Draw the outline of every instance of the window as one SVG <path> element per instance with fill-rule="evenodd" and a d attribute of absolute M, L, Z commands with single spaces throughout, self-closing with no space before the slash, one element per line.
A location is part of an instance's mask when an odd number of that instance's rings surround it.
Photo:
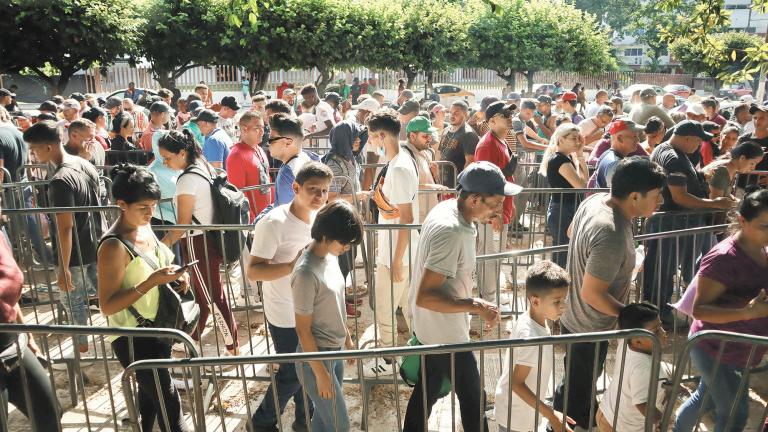
<path fill-rule="evenodd" d="M 631 48 L 629 49 L 625 49 L 624 52 L 624 56 L 627 57 L 639 57 L 643 55 L 643 49 L 641 48 Z"/>

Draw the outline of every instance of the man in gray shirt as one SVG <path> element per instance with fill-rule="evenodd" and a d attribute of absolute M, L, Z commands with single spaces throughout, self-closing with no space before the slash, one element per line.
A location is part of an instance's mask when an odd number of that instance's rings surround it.
<path fill-rule="evenodd" d="M 661 190 L 665 181 L 665 175 L 661 167 L 645 158 L 631 157 L 620 161 L 611 180 L 611 192 L 595 194 L 583 202 L 578 209 L 571 225 L 567 268 L 572 280 L 564 314 L 561 318 L 561 334 L 567 334 L 606 331 L 614 329 L 619 312 L 629 298 L 631 276 L 635 261 L 634 241 L 631 226 L 634 217 L 649 217 L 662 202 Z M 593 383 L 602 372 L 608 347 L 608 342 L 600 342 L 596 358 L 595 353 L 595 343 L 578 343 L 571 346 L 570 355 L 566 355 L 564 360 L 568 373 L 568 382 L 564 381 L 557 387 L 554 398 L 554 409 L 563 412 L 567 387 L 567 415 L 575 419 L 580 427 L 587 429 L 594 424 L 594 419 L 590 419 L 590 408 L 593 401 L 597 407 L 594 393 L 590 398 L 584 396 L 592 392 Z M 593 375 L 596 361 L 598 374 Z"/>

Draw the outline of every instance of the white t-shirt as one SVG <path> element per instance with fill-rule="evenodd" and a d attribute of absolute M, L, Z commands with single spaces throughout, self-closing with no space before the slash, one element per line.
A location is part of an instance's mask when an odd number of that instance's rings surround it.
<path fill-rule="evenodd" d="M 647 402 L 652 361 L 653 356 L 626 348 L 626 360 L 622 380 L 621 393 L 619 404 L 618 427 L 614 427 L 615 430 L 623 432 L 644 431 L 645 417 L 635 406 Z M 624 342 L 619 342 L 617 349 L 613 378 L 604 393 L 600 408 L 609 424 L 613 423 L 619 379 L 622 361 Z M 664 392 L 661 385 L 668 376 L 663 367 L 659 370 L 659 385 L 657 391 L 656 407 L 663 411 Z"/>
<path fill-rule="evenodd" d="M 250 255 L 266 259 L 271 264 L 285 263 L 293 260 L 301 250 L 311 242 L 311 223 L 305 223 L 290 212 L 290 204 L 286 204 L 277 207 L 271 211 L 256 224 L 254 231 L 254 239 Z M 266 281 L 262 284 L 264 309 L 265 314 L 270 323 L 281 328 L 295 328 L 294 306 L 289 274 L 287 276 L 271 281 Z"/>
<path fill-rule="evenodd" d="M 329 132 L 329 128 L 325 124 L 326 121 L 330 121 L 334 126 L 335 124 L 334 109 L 328 103 L 324 101 L 320 101 L 318 105 L 315 108 L 316 127 L 314 132 L 318 132 L 328 130 Z"/>
<path fill-rule="evenodd" d="M 316 123 L 316 116 L 311 113 L 302 113 L 298 117 L 302 124 L 304 130 L 306 134 L 312 133 L 312 128 Z"/>
<path fill-rule="evenodd" d="M 515 365 L 527 366 L 531 368 L 525 382 L 526 386 L 536 395 L 538 390 L 539 401 L 545 400 L 551 388 L 551 384 L 553 365 L 553 345 L 543 345 L 541 349 L 541 366 L 539 370 L 539 347 L 535 346 L 515 348 L 512 354 L 513 365 L 509 365 L 509 354 L 508 349 L 504 355 L 504 363 L 502 375 L 496 387 L 494 408 L 497 424 L 507 427 L 507 423 L 510 392 L 510 376 Z M 512 393 L 511 409 L 512 429 L 525 432 L 534 430 L 536 418 L 536 411 L 516 394 Z M 510 337 L 512 339 L 524 339 L 549 336 L 552 334 L 547 326 L 542 326 L 531 319 L 529 314 L 525 313 L 520 316 Z M 544 430 L 548 421 L 538 412 L 538 430 Z"/>
<path fill-rule="evenodd" d="M 178 210 L 178 197 L 181 195 L 191 195 L 195 197 L 195 201 L 193 211 L 193 216 L 200 224 L 209 225 L 213 223 L 214 212 L 213 203 L 211 194 L 210 183 L 204 178 L 196 173 L 188 173 L 179 176 L 176 183 L 176 191 L 174 197 L 174 205 Z M 195 231 L 192 235 L 198 235 L 202 231 Z M 207 172 L 207 170 L 204 166 L 202 171 Z"/>
<path fill-rule="evenodd" d="M 459 298 L 471 297 L 476 253 L 475 247 L 476 237 L 476 228 L 459 214 L 456 199 L 440 202 L 428 215 L 422 227 L 420 240 L 415 252 L 415 260 L 409 293 L 409 301 L 412 317 L 411 321 L 413 332 L 422 344 L 436 344 L 469 342 L 470 317 L 468 313 L 440 313 L 416 305 L 416 299 L 424 268 L 446 276 L 446 281 L 441 289 L 447 296 Z"/>
<path fill-rule="evenodd" d="M 588 117 L 592 117 L 596 115 L 601 105 L 598 105 L 595 101 L 591 102 L 587 105 L 587 109 L 585 111 L 585 116 Z"/>
<path fill-rule="evenodd" d="M 419 204 L 418 195 L 419 179 L 414 159 L 402 148 L 397 155 L 390 161 L 382 189 L 385 196 L 392 206 L 411 203 L 412 208 L 413 224 L 419 224 Z M 398 230 L 380 230 L 378 234 L 378 246 L 377 263 L 390 268 L 390 249 L 394 254 Z M 410 237 L 410 252 L 415 252 L 419 235 L 417 230 L 411 230 Z M 380 212 L 378 224 L 400 224 L 400 218 L 384 219 Z M 409 251 L 407 248 L 403 258 L 403 266 L 409 266 Z"/>
<path fill-rule="evenodd" d="M 755 128 L 754 121 L 750 121 L 743 126 L 742 130 L 742 134 L 750 134 L 755 131 Z"/>

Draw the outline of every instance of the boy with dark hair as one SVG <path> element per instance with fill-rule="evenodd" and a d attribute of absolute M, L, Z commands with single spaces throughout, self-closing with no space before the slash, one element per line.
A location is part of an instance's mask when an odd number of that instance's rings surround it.
<path fill-rule="evenodd" d="M 662 381 L 667 378 L 665 371 L 660 369 L 656 402 L 652 407 L 648 407 L 648 396 L 652 364 L 653 341 L 648 336 L 639 338 L 631 338 L 626 341 L 618 344 L 613 377 L 605 392 L 597 414 L 597 421 L 600 432 L 641 432 L 645 430 L 645 422 L 648 415 L 652 416 L 652 423 L 657 424 L 661 419 L 663 406 L 667 396 L 661 386 Z M 658 307 L 646 302 L 627 304 L 620 312 L 618 318 L 619 328 L 623 330 L 636 329 L 644 329 L 656 335 L 664 346 L 668 337 L 662 326 Z M 617 407 L 619 412 L 615 415 Z"/>
<path fill-rule="evenodd" d="M 304 138 L 302 121 L 285 114 L 275 114 L 269 118 L 270 136 L 268 140 L 270 156 L 282 162 L 275 181 L 275 205 L 283 205 L 291 202 L 294 196 L 293 185 L 295 177 L 304 165 L 312 160 L 309 154 L 302 150 L 302 142 Z"/>
<path fill-rule="evenodd" d="M 303 250 L 311 241 L 311 228 L 316 212 L 326 203 L 333 172 L 322 163 L 310 161 L 299 170 L 293 183 L 294 197 L 290 203 L 278 206 L 257 221 L 254 231 L 255 241 L 251 249 L 247 275 L 250 281 L 262 281 L 264 312 L 270 334 L 274 343 L 275 353 L 294 353 L 299 342 L 295 327 L 294 304 L 290 280 L 290 275 Z M 305 402 L 300 384 L 297 377 L 294 363 L 281 364 L 275 378 L 276 387 L 270 385 L 261 404 L 251 419 L 254 431 L 274 431 L 279 417 L 290 399 L 294 398 L 296 417 L 293 430 L 306 430 Z M 275 408 L 273 391 L 277 393 L 279 410 Z"/>
<path fill-rule="evenodd" d="M 554 366 L 554 357 L 552 344 L 540 347 L 532 346 L 518 348 L 505 356 L 502 375 L 496 387 L 495 406 L 495 415 L 500 432 L 517 431 L 537 431 L 546 418 L 554 432 L 570 430 L 563 420 L 563 415 L 544 402 L 552 378 Z M 557 321 L 564 311 L 565 300 L 570 284 L 570 277 L 566 271 L 551 261 L 541 261 L 530 267 L 526 277 L 526 296 L 529 302 L 529 310 L 517 320 L 510 339 L 522 339 L 552 336 L 546 320 Z M 568 423 L 576 423 L 569 418 Z M 515 362 L 509 365 L 510 358 Z M 515 395 L 509 394 L 510 388 Z"/>

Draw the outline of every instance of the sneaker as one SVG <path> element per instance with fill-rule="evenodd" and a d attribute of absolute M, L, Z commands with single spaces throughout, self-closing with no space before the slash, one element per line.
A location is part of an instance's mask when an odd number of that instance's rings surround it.
<path fill-rule="evenodd" d="M 383 358 L 374 358 L 366 361 L 363 365 L 363 375 L 367 378 L 383 378 L 392 377 L 393 373 L 397 371 L 397 362 L 387 363 Z"/>
<path fill-rule="evenodd" d="M 186 391 L 193 388 L 193 384 L 191 379 L 187 378 L 188 379 L 183 379 L 171 378 L 171 382 L 174 387 L 175 387 L 177 391 Z"/>

